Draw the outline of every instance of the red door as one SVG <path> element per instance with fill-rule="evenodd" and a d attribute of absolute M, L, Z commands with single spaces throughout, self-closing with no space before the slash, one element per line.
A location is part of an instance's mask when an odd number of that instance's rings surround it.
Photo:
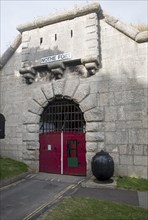
<path fill-rule="evenodd" d="M 59 132 L 51 132 L 53 133 L 40 134 L 40 154 L 39 159 L 40 163 L 39 167 L 39 171 L 44 172 L 50 173 L 54 173 L 56 174 L 61 173 L 61 133 Z"/>
<path fill-rule="evenodd" d="M 63 135 L 63 174 L 72 175 L 80 175 L 85 176 L 86 174 L 86 154 L 85 139 L 85 135 L 84 133 L 74 132 L 65 132 Z"/>
<path fill-rule="evenodd" d="M 59 174 L 74 175 L 80 175 L 85 176 L 86 174 L 86 156 L 85 139 L 85 135 L 84 133 L 74 132 L 62 132 L 64 133 L 58 132 L 51 132 L 53 133 L 41 134 L 40 135 L 40 164 L 39 171 L 43 172 Z"/>

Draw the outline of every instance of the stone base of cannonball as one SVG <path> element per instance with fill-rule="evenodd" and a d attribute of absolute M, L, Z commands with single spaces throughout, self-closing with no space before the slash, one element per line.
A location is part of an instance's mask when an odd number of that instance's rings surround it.
<path fill-rule="evenodd" d="M 117 186 L 116 178 L 114 177 L 110 178 L 109 180 L 101 181 L 98 180 L 98 178 L 97 180 L 95 176 L 91 176 L 90 178 L 85 181 L 84 181 L 81 183 L 82 187 L 95 188 L 104 188 L 115 189 Z"/>

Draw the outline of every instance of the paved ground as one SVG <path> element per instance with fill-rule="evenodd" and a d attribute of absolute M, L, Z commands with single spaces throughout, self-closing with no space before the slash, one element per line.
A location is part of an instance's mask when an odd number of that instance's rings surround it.
<path fill-rule="evenodd" d="M 60 199 L 66 196 L 84 197 L 88 197 L 95 198 L 101 200 L 105 200 L 128 204 L 141 207 L 148 208 L 148 193 L 133 191 L 114 189 L 106 188 L 102 188 L 102 183 L 100 188 L 98 188 L 98 183 L 95 183 L 83 177 L 70 176 L 51 174 L 39 173 L 31 176 L 31 174 L 24 178 L 19 182 L 13 184 L 8 187 L 1 188 L 0 197 L 0 213 L 1 220 L 27 220 L 42 219 L 41 215 L 38 219 L 38 216 L 42 213 L 47 210 L 60 201 Z M 111 183 L 111 187 L 114 188 L 114 184 Z"/>
<path fill-rule="evenodd" d="M 31 175 L 27 176 L 26 178 L 16 184 L 12 184 L 11 186 L 7 187 L 3 187 L 0 193 L 0 219 L 3 220 L 19 220 L 28 219 L 40 210 L 41 208 L 44 209 L 44 207 L 50 207 L 50 204 L 67 191 L 72 184 L 76 183 L 82 180 L 82 177 L 77 177 L 69 176 L 65 178 L 65 176 L 61 175 L 53 175 L 41 173 L 37 173 L 39 174 Z"/>
<path fill-rule="evenodd" d="M 130 204 L 130 205 L 139 206 L 138 196 L 136 191 L 116 190 L 118 189 L 101 189 L 97 188 L 93 189 L 80 187 L 76 192 L 72 193 L 72 196 L 79 197 L 84 197 L 95 198 L 101 200 L 114 201 L 114 202 Z"/>

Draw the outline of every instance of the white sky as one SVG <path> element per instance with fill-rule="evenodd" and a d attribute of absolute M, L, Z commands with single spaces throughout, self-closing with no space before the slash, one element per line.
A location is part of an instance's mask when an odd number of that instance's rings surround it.
<path fill-rule="evenodd" d="M 49 0 L 37 0 L 39 1 L 33 0 L 24 0 L 26 1 L 20 0 L 0 0 L 0 8 L 1 12 L 0 29 L 1 32 L 0 37 L 0 48 L 1 54 L 3 53 L 14 39 L 19 32 L 15 29 L 19 24 L 34 20 L 36 18 L 49 16 L 51 14 L 73 8 L 77 5 L 83 5 L 92 2 L 99 2 L 103 10 L 113 16 L 116 17 L 124 22 L 129 23 L 142 23 L 147 24 L 148 20 L 148 0 L 104 0 L 97 1 L 89 0 L 80 0 L 82 1 L 74 0 L 76 1 L 70 0 L 65 1 L 53 0 L 55 1 Z"/>

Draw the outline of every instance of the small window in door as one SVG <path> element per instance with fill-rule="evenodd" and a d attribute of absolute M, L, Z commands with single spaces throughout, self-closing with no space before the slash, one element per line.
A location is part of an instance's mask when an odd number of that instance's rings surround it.
<path fill-rule="evenodd" d="M 67 140 L 67 155 L 68 163 L 68 167 L 78 167 L 78 141 L 76 140 Z"/>

